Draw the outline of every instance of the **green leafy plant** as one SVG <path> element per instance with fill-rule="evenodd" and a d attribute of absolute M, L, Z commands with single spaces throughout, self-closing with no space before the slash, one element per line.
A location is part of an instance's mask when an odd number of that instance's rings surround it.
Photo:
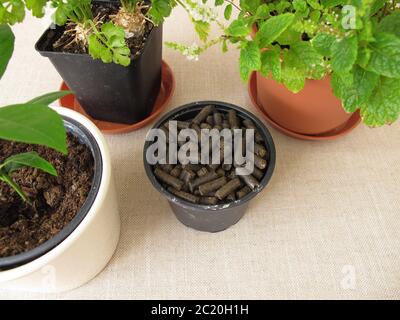
<path fill-rule="evenodd" d="M 66 91 L 50 93 L 36 98 L 26 103 L 0 107 L 0 139 L 26 143 L 43 145 L 56 150 L 65 154 L 67 153 L 66 134 L 62 119 L 55 111 L 48 107 L 50 103 L 70 93 Z M 28 152 L 9 157 L 0 163 L 0 180 L 6 183 L 17 192 L 24 201 L 29 202 L 28 198 L 25 194 L 22 189 L 12 178 L 12 173 L 17 170 L 27 167 L 33 167 L 53 175 L 57 175 L 55 168 L 47 161 L 34 152 Z M 12 32 L 10 26 L 4 24 L 0 26 L 0 78 L 2 77 L 13 52 L 14 46 L 14 37 Z"/>
<path fill-rule="evenodd" d="M 87 48 L 90 55 L 95 59 L 100 59 L 105 63 L 109 63 L 113 62 L 127 67 L 130 63 L 130 51 L 125 42 L 125 33 L 122 28 L 111 23 L 103 23 L 101 16 L 93 17 L 91 0 L 51 0 L 51 4 L 56 10 L 54 16 L 55 23 L 60 26 L 67 25 L 68 30 L 64 31 L 70 34 L 72 39 L 67 43 L 59 42 L 55 43 L 55 47 L 60 46 L 66 47 L 77 45 L 83 48 Z"/>
<path fill-rule="evenodd" d="M 258 71 L 285 85 L 291 91 L 296 93 L 302 90 L 307 79 L 319 80 L 327 76 L 331 76 L 331 84 L 334 94 L 341 99 L 344 108 L 348 113 L 360 109 L 363 120 L 368 126 L 379 126 L 392 123 L 398 119 L 400 112 L 400 0 L 394 0 L 243 0 L 239 1 L 211 0 L 217 6 L 225 6 L 224 15 L 229 24 L 226 28 L 219 22 L 222 32 L 221 37 L 208 41 L 208 28 L 203 28 L 200 37 L 202 44 L 189 47 L 173 43 L 168 45 L 191 57 L 200 54 L 211 45 L 221 43 L 225 52 L 229 43 L 236 45 L 240 51 L 240 75 L 245 82 L 252 71 Z M 235 18 L 231 21 L 233 9 L 237 11 Z M 208 24 L 211 19 L 205 19 Z"/>
<path fill-rule="evenodd" d="M 26 143 L 43 145 L 56 150 L 67 155 L 66 134 L 62 119 L 55 111 L 47 106 L 55 100 L 71 92 L 54 92 L 25 103 L 21 104 L 0 107 L 0 139 Z M 47 161 L 34 152 L 29 152 L 12 156 L 4 160 L 0 165 L 0 180 L 10 185 L 21 197 L 25 201 L 29 202 L 27 197 L 24 193 L 21 188 L 12 178 L 10 174 L 15 171 L 25 167 L 31 167 L 39 169 L 52 175 L 58 175 L 53 166 Z"/>
<path fill-rule="evenodd" d="M 148 1 L 128 0 L 121 1 L 121 10 L 112 21 L 103 21 L 103 17 L 100 16 L 94 17 L 92 11 L 92 0 L 0 0 L 0 24 L 4 24 L 13 25 L 24 20 L 26 10 L 30 10 L 35 17 L 43 17 L 47 4 L 56 9 L 53 18 L 55 23 L 60 26 L 68 26 L 66 32 L 71 36 L 71 40 L 67 43 L 60 42 L 55 44 L 55 46 L 70 46 L 77 45 L 85 49 L 95 59 L 100 59 L 105 63 L 109 63 L 113 62 L 127 67 L 131 61 L 130 57 L 131 53 L 126 41 L 132 34 L 134 28 L 138 28 L 144 33 L 144 23 L 146 20 L 151 22 L 155 25 L 162 23 L 171 13 L 172 9 L 176 4 L 176 0 L 153 0 L 150 5 Z M 137 31 L 133 33 L 138 35 Z"/>
<path fill-rule="evenodd" d="M 26 9 L 27 10 L 31 11 L 33 15 L 39 18 L 43 17 L 44 13 L 44 8 L 46 4 L 47 0 L 0 0 L 0 24 L 4 24 L 13 25 L 17 23 L 24 21 Z"/>

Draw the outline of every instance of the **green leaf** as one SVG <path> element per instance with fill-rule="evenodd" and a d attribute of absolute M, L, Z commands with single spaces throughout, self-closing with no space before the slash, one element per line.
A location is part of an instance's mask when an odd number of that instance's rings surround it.
<path fill-rule="evenodd" d="M 23 201 L 28 202 L 29 202 L 28 198 L 27 197 L 21 188 L 9 175 L 5 173 L 0 170 L 0 181 L 2 181 L 6 183 L 17 192 L 17 194 L 21 197 Z"/>
<path fill-rule="evenodd" d="M 398 37 L 400 37 L 400 11 L 396 11 L 391 14 L 387 16 L 383 19 L 382 20 L 377 27 L 376 31 L 379 33 L 383 32 L 386 33 L 391 33 L 397 36 Z"/>
<path fill-rule="evenodd" d="M 261 4 L 257 9 L 256 13 L 256 17 L 259 19 L 266 19 L 270 17 L 270 9 L 268 5 L 266 4 Z"/>
<path fill-rule="evenodd" d="M 259 70 L 261 67 L 261 54 L 259 49 L 255 41 L 249 41 L 244 43 L 241 49 L 240 56 L 240 72 L 241 78 L 245 81 L 247 81 L 252 71 Z"/>
<path fill-rule="evenodd" d="M 123 40 L 125 37 L 125 32 L 123 28 L 115 25 L 113 23 L 109 22 L 106 22 L 108 23 L 104 23 L 101 28 L 102 33 L 108 38 L 106 39 L 112 39 L 110 38 L 114 37 L 119 40 L 118 41 L 119 45 L 115 45 L 118 46 L 122 46 L 124 45 L 124 41 L 120 41 Z"/>
<path fill-rule="evenodd" d="M 13 105 L 0 108 L 0 138 L 2 139 L 33 144 L 43 145 L 56 150 L 65 154 L 67 154 L 66 132 L 61 116 L 46 105 L 25 103 L 27 104 Z"/>
<path fill-rule="evenodd" d="M 357 64 L 358 64 L 366 70 L 371 57 L 371 51 L 369 48 L 363 47 L 365 48 L 360 48 L 359 51 L 357 60 Z"/>
<path fill-rule="evenodd" d="M 385 5 L 386 1 L 387 0 L 377 0 L 373 1 L 370 12 L 370 16 L 374 15 Z"/>
<path fill-rule="evenodd" d="M 33 15 L 36 17 L 41 18 L 44 16 L 45 12 L 45 7 L 47 3 L 47 0 L 25 0 L 26 5 L 27 9 L 31 10 Z"/>
<path fill-rule="evenodd" d="M 393 123 L 399 118 L 400 110 L 400 81 L 397 79 L 381 77 L 376 88 L 370 98 L 361 108 L 361 114 L 366 125 L 375 127 Z"/>
<path fill-rule="evenodd" d="M 331 55 L 331 48 L 336 39 L 333 35 L 325 33 L 318 33 L 311 41 L 314 48 L 322 55 L 328 57 Z"/>
<path fill-rule="evenodd" d="M 321 65 L 323 62 L 323 56 L 318 53 L 311 44 L 307 41 L 301 41 L 291 45 L 289 53 L 293 56 L 290 58 L 296 60 L 298 65 L 304 70 L 312 69 L 317 65 Z"/>
<path fill-rule="evenodd" d="M 234 20 L 226 30 L 226 34 L 229 36 L 236 37 L 245 37 L 249 35 L 251 29 L 244 19 L 237 19 L 239 20 Z"/>
<path fill-rule="evenodd" d="M 344 109 L 350 113 L 354 112 L 371 97 L 372 94 L 379 81 L 379 75 L 368 71 L 360 67 L 356 66 L 353 71 L 353 82 L 351 86 L 343 87 L 341 97 Z"/>
<path fill-rule="evenodd" d="M 266 51 L 261 54 L 261 72 L 266 78 L 271 72 L 273 79 L 279 82 L 281 81 L 281 67 L 280 52 L 279 48 L 276 50 L 270 50 Z"/>
<path fill-rule="evenodd" d="M 348 90 L 353 86 L 353 74 L 349 72 L 347 73 L 338 73 L 334 72 L 331 76 L 331 85 L 334 95 L 340 99 L 343 100 L 346 92 Z"/>
<path fill-rule="evenodd" d="M 310 13 L 310 18 L 311 22 L 315 25 L 315 24 L 319 23 L 321 16 L 321 11 L 315 10 Z"/>
<path fill-rule="evenodd" d="M 63 4 L 59 3 L 57 7 L 53 17 L 54 21 L 58 26 L 62 26 L 66 24 L 68 20 L 68 12 Z"/>
<path fill-rule="evenodd" d="M 30 104 L 37 104 L 48 105 L 61 98 L 65 96 L 74 93 L 71 91 L 56 91 L 58 92 L 54 92 L 50 93 L 37 97 L 33 99 L 28 102 Z"/>
<path fill-rule="evenodd" d="M 318 0 L 307 0 L 307 2 L 313 9 L 317 10 L 321 10 L 322 8 L 322 7 Z"/>
<path fill-rule="evenodd" d="M 274 2 L 278 2 L 275 5 L 275 10 L 277 11 L 278 15 L 280 15 L 292 6 L 291 2 L 285 0 L 282 0 L 278 1 L 272 1 Z"/>
<path fill-rule="evenodd" d="M 261 4 L 261 0 L 240 0 L 240 7 L 246 12 L 248 12 L 254 15 Z"/>
<path fill-rule="evenodd" d="M 4 1 L 4 0 L 0 2 L 0 24 L 8 24 L 13 25 L 15 24 L 23 21 L 25 17 L 25 5 L 23 1 L 21 0 L 12 0 Z"/>
<path fill-rule="evenodd" d="M 88 44 L 89 54 L 95 59 L 100 59 L 105 63 L 110 63 L 114 60 L 113 59 L 112 53 L 110 49 L 104 46 L 97 36 L 95 34 L 91 34 L 88 38 Z"/>
<path fill-rule="evenodd" d="M 286 29 L 276 40 L 280 45 L 291 45 L 300 41 L 301 41 L 302 32 L 301 32 L 294 30 L 293 25 L 292 26 Z"/>
<path fill-rule="evenodd" d="M 297 93 L 304 89 L 306 79 L 304 73 L 299 70 L 294 69 L 284 63 L 283 62 L 282 73 L 282 81 L 285 86 L 291 91 L 294 93 Z"/>
<path fill-rule="evenodd" d="M 226 20 L 230 20 L 231 16 L 232 16 L 233 6 L 234 5 L 231 4 L 227 5 L 224 11 L 224 16 Z"/>
<path fill-rule="evenodd" d="M 89 54 L 95 59 L 101 59 L 105 63 L 109 63 L 113 62 L 120 65 L 125 66 L 130 65 L 131 61 L 131 52 L 125 41 L 125 33 L 122 27 L 116 26 L 112 22 L 108 22 L 103 24 L 101 28 L 101 34 L 94 33 L 89 36 L 88 40 Z"/>
<path fill-rule="evenodd" d="M 374 24 L 371 22 L 373 21 L 365 21 L 361 30 L 359 31 L 358 36 L 358 41 L 363 44 L 375 41 L 374 34 Z"/>
<path fill-rule="evenodd" d="M 302 61 L 299 60 L 298 57 L 293 50 L 283 51 L 283 57 L 282 70 L 281 75 L 283 84 L 291 91 L 295 93 L 299 92 L 304 88 L 305 84 L 306 77 L 305 72 L 305 67 Z"/>
<path fill-rule="evenodd" d="M 53 165 L 46 160 L 39 156 L 39 154 L 35 152 L 29 152 L 25 153 L 19 154 L 9 157 L 0 165 L 0 170 L 6 171 L 6 174 L 10 174 L 13 172 L 22 168 L 29 167 L 36 168 L 42 171 L 50 174 L 57 177 L 57 172 Z"/>
<path fill-rule="evenodd" d="M 170 16 L 172 9 L 173 2 L 168 0 L 152 0 L 151 5 L 151 9 L 150 7 L 149 13 L 151 20 L 157 25 L 158 25 L 163 22 L 165 18 Z"/>
<path fill-rule="evenodd" d="M 281 15 L 275 16 L 262 23 L 258 32 L 257 33 L 256 40 L 259 44 L 261 48 L 265 48 L 280 36 L 292 23 L 294 19 L 294 14 L 287 13 Z"/>
<path fill-rule="evenodd" d="M 204 21 L 197 21 L 193 20 L 193 25 L 194 23 L 195 30 L 199 36 L 200 40 L 201 40 L 204 42 L 206 42 L 208 38 L 210 30 L 210 25 L 208 22 Z"/>
<path fill-rule="evenodd" d="M 293 2 L 293 6 L 296 11 L 303 12 L 307 10 L 308 9 L 307 2 L 304 0 L 294 0 Z"/>
<path fill-rule="evenodd" d="M 391 78 L 400 78 L 400 38 L 399 38 L 392 34 L 386 33 L 380 33 L 375 36 L 377 42 L 370 43 L 370 48 L 372 51 L 370 60 L 367 68 L 371 71 Z"/>
<path fill-rule="evenodd" d="M 346 0 L 322 0 L 321 2 L 323 7 L 326 8 L 331 8 L 340 5 L 344 5 L 348 3 L 348 1 Z"/>
<path fill-rule="evenodd" d="M 351 36 L 338 41 L 334 42 L 331 47 L 332 57 L 332 69 L 337 72 L 347 72 L 351 70 L 353 66 L 357 59 L 358 51 L 358 41 L 357 36 Z"/>
<path fill-rule="evenodd" d="M 286 72 L 290 76 L 293 74 L 297 76 L 299 73 L 299 78 L 302 77 L 314 79 L 321 79 L 326 73 L 325 69 L 323 66 L 324 61 L 322 56 L 316 51 L 309 41 L 300 41 L 292 44 L 291 49 L 285 52 L 284 59 Z M 290 72 L 286 71 L 290 68 L 294 68 L 294 72 Z"/>
<path fill-rule="evenodd" d="M 14 46 L 15 38 L 11 29 L 8 25 L 0 25 L 0 44 L 1 42 L 0 51 L 0 79 L 1 79 L 7 67 L 8 63 L 12 56 L 14 50 Z"/>

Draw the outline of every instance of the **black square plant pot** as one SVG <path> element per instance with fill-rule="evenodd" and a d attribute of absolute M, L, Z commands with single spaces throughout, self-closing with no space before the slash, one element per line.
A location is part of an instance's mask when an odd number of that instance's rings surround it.
<path fill-rule="evenodd" d="M 126 124 L 133 124 L 141 121 L 151 114 L 161 88 L 162 52 L 162 25 L 153 28 L 140 55 L 132 60 L 130 65 L 126 67 L 112 63 L 106 64 L 99 60 L 95 60 L 87 54 L 75 54 L 52 51 L 52 45 L 56 37 L 60 36 L 64 29 L 63 27 L 51 27 L 45 31 L 35 46 L 36 50 L 43 56 L 48 57 L 70 89 L 74 92 L 79 103 L 93 119 Z"/>

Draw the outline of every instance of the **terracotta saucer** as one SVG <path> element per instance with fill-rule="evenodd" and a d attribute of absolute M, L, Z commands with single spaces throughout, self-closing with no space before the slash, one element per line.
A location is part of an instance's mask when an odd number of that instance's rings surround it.
<path fill-rule="evenodd" d="M 248 87 L 249 95 L 253 104 L 263 116 L 266 121 L 273 127 L 279 131 L 291 137 L 303 140 L 321 141 L 326 140 L 333 140 L 348 134 L 353 130 L 360 124 L 361 120 L 360 114 L 357 110 L 347 123 L 333 130 L 323 134 L 317 135 L 310 135 L 302 134 L 288 130 L 288 129 L 283 127 L 273 120 L 271 119 L 262 106 L 260 106 L 257 100 L 257 82 L 256 74 L 257 73 L 253 72 L 250 78 Z"/>
<path fill-rule="evenodd" d="M 163 60 L 162 69 L 162 86 L 153 111 L 151 115 L 145 119 L 137 123 L 130 125 L 96 120 L 89 116 L 80 105 L 72 94 L 64 97 L 59 100 L 60 106 L 68 108 L 78 112 L 90 119 L 104 134 L 120 134 L 132 132 L 142 128 L 154 120 L 164 111 L 171 99 L 175 90 L 175 79 L 172 71 L 168 64 Z M 64 81 L 61 86 L 60 90 L 70 90 Z"/>

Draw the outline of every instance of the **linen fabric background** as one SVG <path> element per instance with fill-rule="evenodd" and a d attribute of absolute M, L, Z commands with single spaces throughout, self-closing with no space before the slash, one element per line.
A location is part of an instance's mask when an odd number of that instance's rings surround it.
<path fill-rule="evenodd" d="M 46 295 L 0 290 L 0 298 L 7 299 L 23 298 L 96 299 L 256 299 L 343 298 L 398 299 L 400 295 L 400 125 L 397 123 L 389 127 L 371 129 L 361 125 L 349 135 L 336 141 L 318 143 L 294 140 L 270 128 L 277 147 L 277 165 L 273 179 L 266 189 L 251 202 L 248 212 L 240 222 L 225 232 L 214 234 L 203 233 L 186 228 L 176 220 L 167 202 L 150 184 L 143 169 L 142 151 L 146 134 L 151 126 L 129 134 L 107 137 L 111 152 L 120 206 L 122 230 L 119 246 L 112 260 L 102 273 L 83 287 L 64 294 Z M 164 58 L 174 71 L 178 86 L 168 110 L 189 102 L 201 100 L 221 100 L 239 105 L 260 116 L 252 105 L 248 96 L 246 84 L 240 80 L 238 68 L 238 51 L 233 48 L 225 55 L 216 46 L 202 56 L 199 62 L 188 61 L 178 53 L 165 48 Z M 0 83 L 0 105 L 26 101 L 33 97 L 59 88 L 61 78 L 47 59 L 40 56 L 34 49 L 34 44 L 47 26 L 43 21 L 28 18 L 25 23 L 14 28 L 17 40 L 14 56 L 4 77 Z M 164 40 L 191 44 L 195 39 L 191 24 L 182 10 L 176 10 L 164 25 Z"/>

